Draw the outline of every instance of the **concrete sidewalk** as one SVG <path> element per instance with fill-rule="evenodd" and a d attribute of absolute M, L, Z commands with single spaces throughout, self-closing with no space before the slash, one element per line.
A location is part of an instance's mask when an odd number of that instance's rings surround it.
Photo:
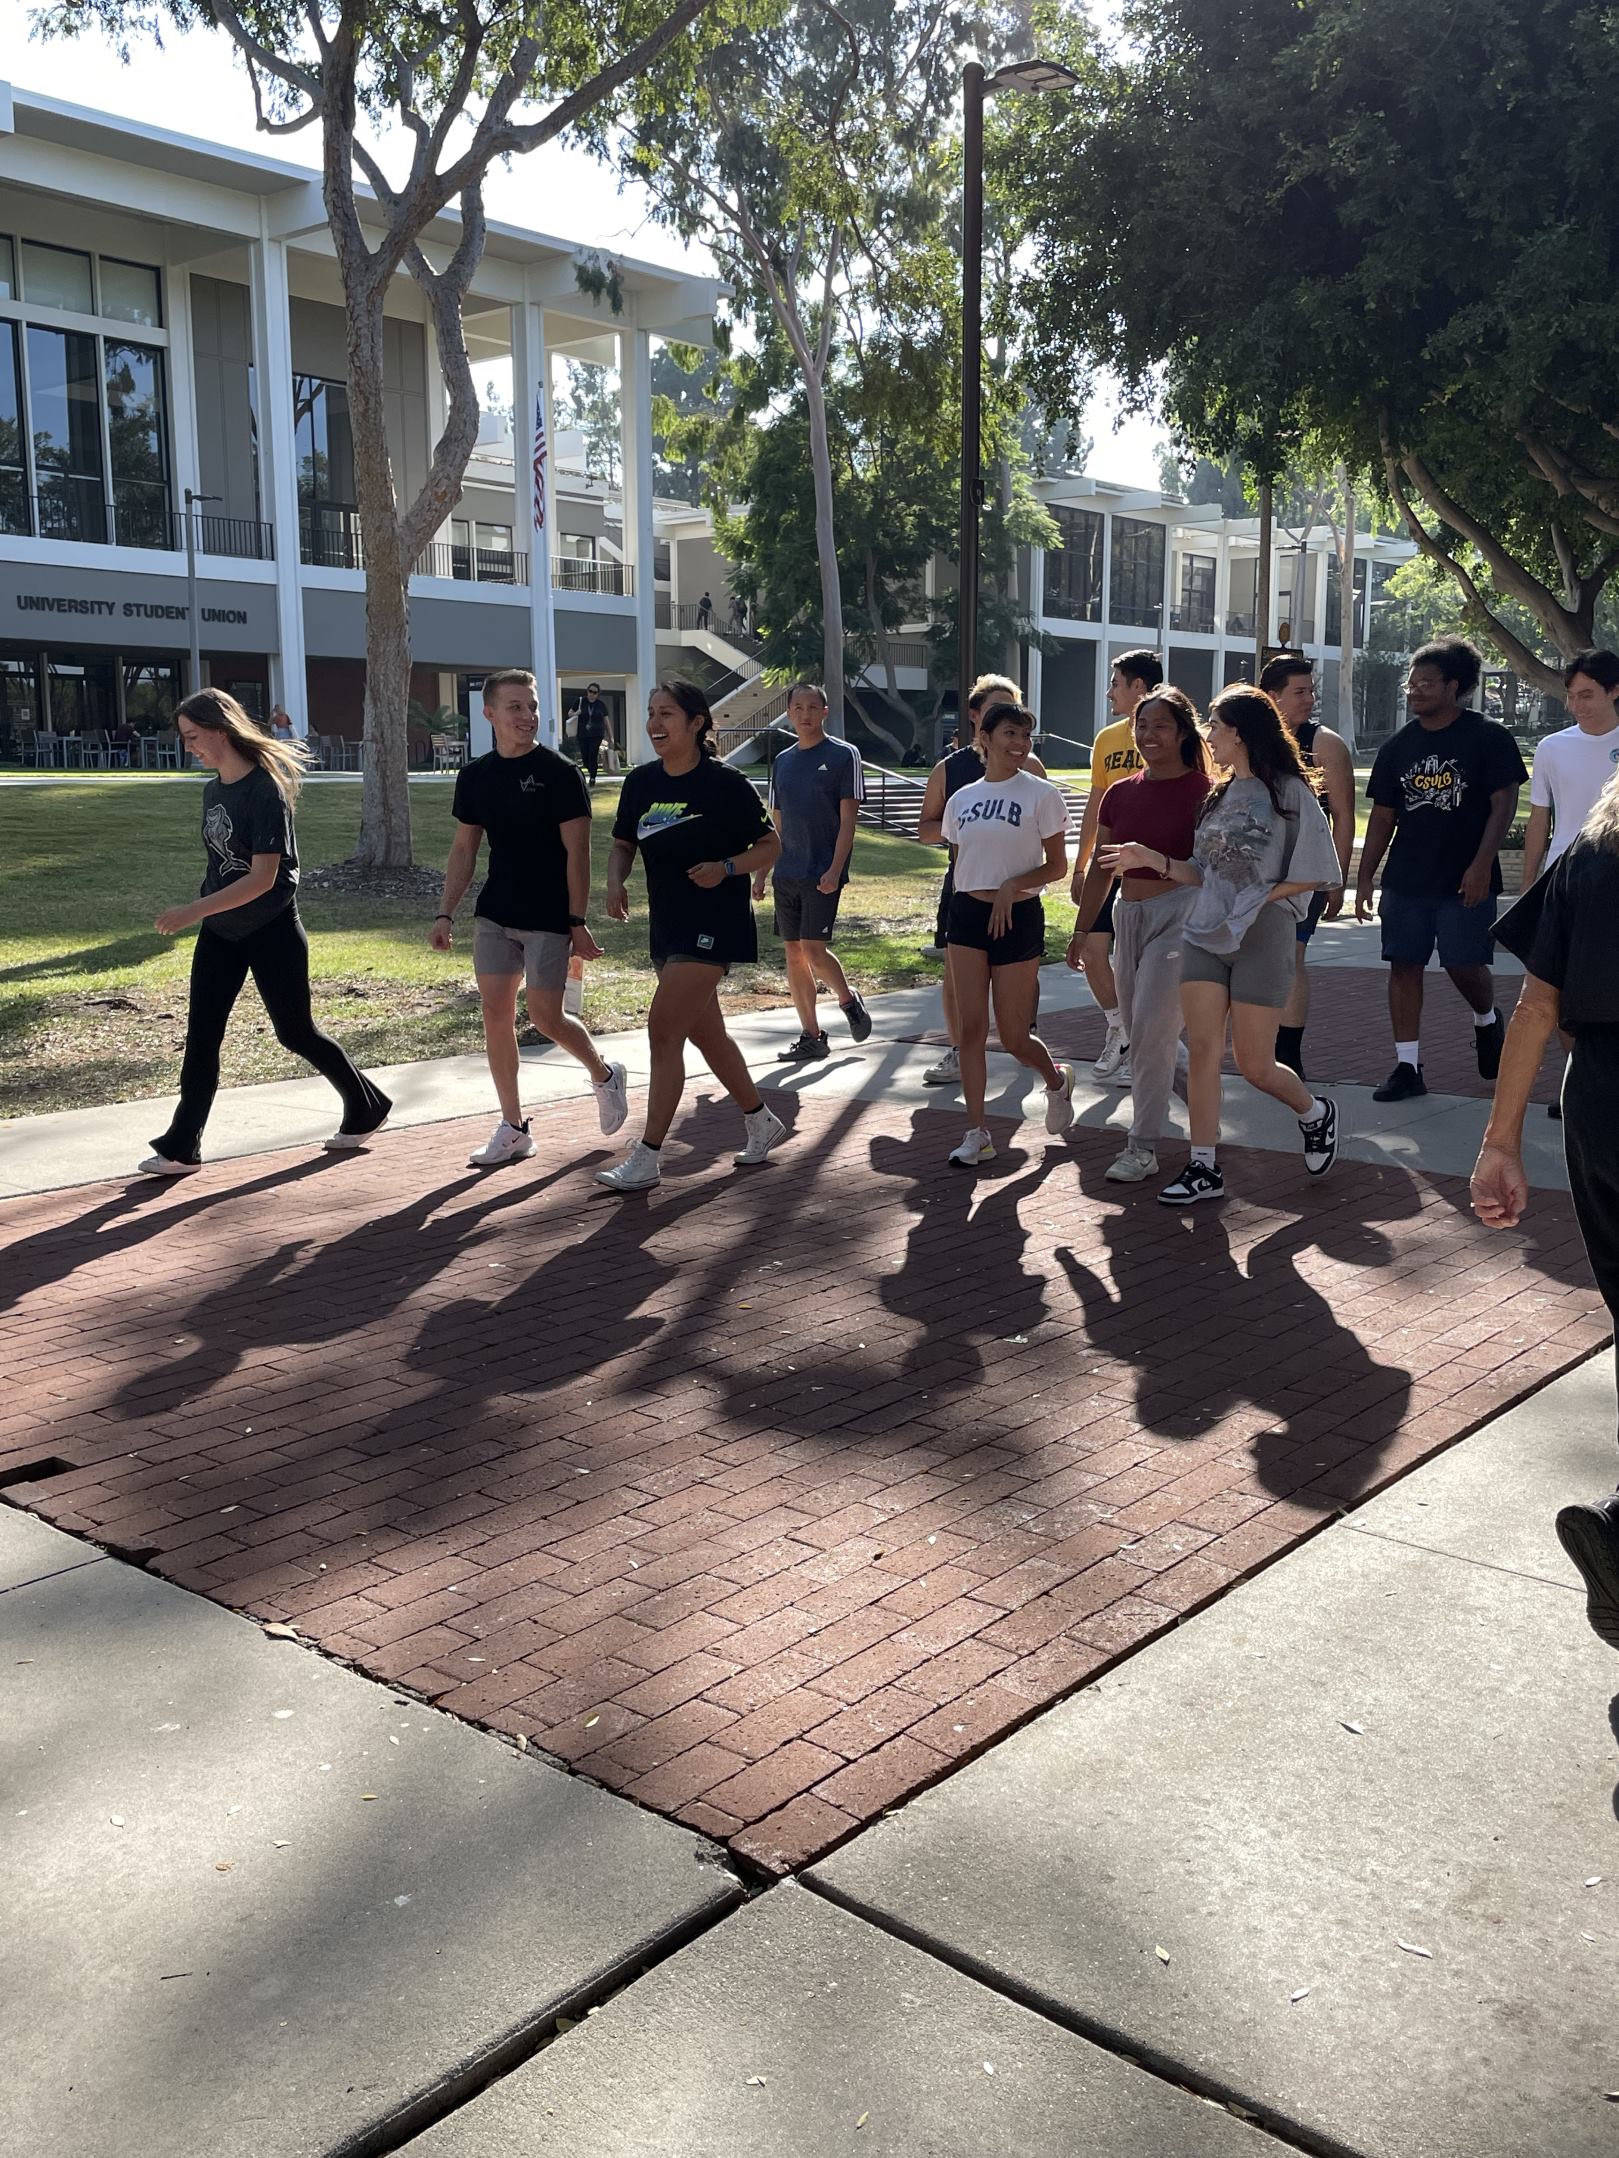
<path fill-rule="evenodd" d="M 734 1014 L 728 1023 L 761 1087 L 841 1099 L 886 1100 L 961 1118 L 959 1092 L 926 1087 L 922 1076 L 940 1051 L 922 1038 L 942 1026 L 940 991 L 929 986 L 872 999 L 875 1034 L 861 1047 L 850 1043 L 839 1019 L 831 1019 L 832 1055 L 826 1062 L 795 1070 L 774 1061 L 797 1031 L 791 1008 Z M 128 1177 L 168 1120 L 174 1096 L 0 1121 L 0 1198 Z M 1411 1102 L 1377 1104 L 1368 1085 L 1337 1085 L 1344 1159 L 1459 1175 L 1470 1174 L 1486 1117 L 1482 1101 L 1437 1091 Z M 221 1091 L 205 1143 L 209 1161 L 227 1161 L 320 1142 L 335 1126 L 336 1100 L 326 1082 L 315 1076 Z M 497 1112 L 484 1058 L 471 1054 L 379 1068 L 371 1075 L 395 1100 L 389 1131 Z M 1297 1152 L 1297 1127 L 1288 1111 L 1230 1077 L 1225 1084 L 1222 1144 Z M 587 1097 L 589 1083 L 577 1063 L 548 1044 L 522 1052 L 524 1107 L 534 1109 Z M 1322 973 L 1325 1002 L 1334 968 L 1364 969 L 1376 956 L 1376 926 L 1340 922 L 1319 930 L 1311 964 Z M 1525 1136 L 1525 1165 L 1536 1188 L 1567 1189 L 1560 1130 L 1543 1118 L 1530 1117 Z M 1127 1128 L 1129 1092 L 1095 1084 L 1081 1065 L 1076 1097 L 1082 1127 Z M 1037 1090 L 1031 1077 L 998 1052 L 991 1057 L 989 1113 L 1016 1116 Z M 1095 1008 L 1083 978 L 1058 963 L 1041 971 L 1043 1013 L 1091 1013 Z M 625 1063 L 632 1088 L 644 1087 L 650 1067 L 644 1031 L 598 1037 L 602 1055 Z M 699 1059 L 691 1057 L 687 1101 L 713 1088 Z M 1176 1096 L 1168 1113 L 1177 1134 L 1186 1131 L 1184 1103 Z M 1497 972 L 1508 982 L 1517 965 L 1503 960 Z M 636 1103 L 627 1131 L 639 1129 Z"/>
<path fill-rule="evenodd" d="M 1605 1355 L 1430 1466 L 815 1867 L 721 1925 L 414 2145 L 411 2158 L 518 2158 L 531 2153 L 810 2158 L 855 2147 L 901 2155 L 1200 2158 L 1291 2148 L 1352 2158 L 1608 2158 L 1619 2072 L 1611 2011 L 1619 1982 L 1619 1838 L 1613 1807 L 1617 1663 L 1585 1628 L 1580 1595 L 1549 1531 L 1555 1505 L 1608 1484 L 1614 1470 L 1612 1361 Z"/>
<path fill-rule="evenodd" d="M 377 1685 L 3 1505 L 0 1509 L 0 1661 L 4 1668 L 3 1836 L 6 1909 L 0 1951 L 7 2043 L 0 2079 L 0 2144 L 20 2158 L 299 2158 L 390 2145 L 549 2029 L 558 2013 L 596 1995 L 735 1903 L 741 1890 L 715 1847 L 585 1782 Z"/>

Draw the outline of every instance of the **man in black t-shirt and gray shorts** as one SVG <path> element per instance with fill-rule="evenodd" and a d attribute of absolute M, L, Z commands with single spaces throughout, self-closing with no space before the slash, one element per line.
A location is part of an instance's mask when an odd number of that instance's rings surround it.
<path fill-rule="evenodd" d="M 536 1146 L 521 1108 L 516 1020 L 517 985 L 526 978 L 528 1015 L 534 1026 L 583 1064 L 590 1075 L 604 1135 L 617 1131 L 628 1114 L 625 1067 L 602 1060 L 584 1026 L 563 1010 L 570 960 L 602 957 L 586 923 L 591 874 L 589 796 L 578 767 L 537 741 L 538 711 L 535 677 L 525 670 L 504 669 L 484 678 L 484 707 L 495 737 L 495 750 L 465 766 L 457 776 L 453 807 L 456 831 L 430 941 L 441 952 L 451 949 L 454 912 L 472 881 L 484 836 L 490 838 L 490 870 L 475 907 L 473 953 L 488 1059 L 502 1118 L 490 1139 L 469 1157 L 469 1167 L 493 1167 L 531 1156 Z"/>

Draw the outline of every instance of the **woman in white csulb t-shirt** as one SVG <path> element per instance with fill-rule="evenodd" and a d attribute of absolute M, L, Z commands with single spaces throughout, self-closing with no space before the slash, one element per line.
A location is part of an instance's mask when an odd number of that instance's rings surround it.
<path fill-rule="evenodd" d="M 952 794 L 944 812 L 943 835 L 954 849 L 954 890 L 947 921 L 947 966 L 959 1020 L 960 1077 L 972 1125 L 948 1158 L 957 1165 L 972 1167 L 995 1158 L 994 1144 L 984 1124 L 990 1000 L 1002 1048 L 1040 1075 L 1047 1088 L 1046 1128 L 1063 1134 L 1073 1122 L 1073 1067 L 1057 1065 L 1034 1031 L 1038 970 L 1044 951 L 1044 917 L 1039 892 L 1066 875 L 1067 810 L 1058 788 L 1024 770 L 1033 743 L 1034 715 L 1019 704 L 991 704 L 979 720 L 979 745 L 985 761 L 985 777 Z"/>

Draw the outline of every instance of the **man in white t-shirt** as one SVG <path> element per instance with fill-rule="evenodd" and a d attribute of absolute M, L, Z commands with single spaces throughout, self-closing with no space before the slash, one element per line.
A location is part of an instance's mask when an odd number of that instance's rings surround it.
<path fill-rule="evenodd" d="M 1531 784 L 1531 809 L 1526 832 L 1523 874 L 1524 890 L 1567 849 L 1582 829 L 1600 793 L 1619 770 L 1619 654 L 1595 649 L 1576 656 L 1564 671 L 1566 702 L 1575 723 L 1544 739 L 1534 753 Z"/>

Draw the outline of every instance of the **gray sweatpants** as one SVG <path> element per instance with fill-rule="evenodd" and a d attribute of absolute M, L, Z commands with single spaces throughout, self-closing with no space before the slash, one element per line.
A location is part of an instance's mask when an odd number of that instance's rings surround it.
<path fill-rule="evenodd" d="M 1195 888 L 1184 888 L 1139 901 L 1120 898 L 1115 906 L 1113 962 L 1121 1016 L 1129 1046 L 1131 1081 L 1130 1144 L 1152 1151 L 1160 1139 L 1175 1074 L 1176 1048 L 1182 1029 L 1180 996 L 1182 929 L 1197 896 Z"/>

